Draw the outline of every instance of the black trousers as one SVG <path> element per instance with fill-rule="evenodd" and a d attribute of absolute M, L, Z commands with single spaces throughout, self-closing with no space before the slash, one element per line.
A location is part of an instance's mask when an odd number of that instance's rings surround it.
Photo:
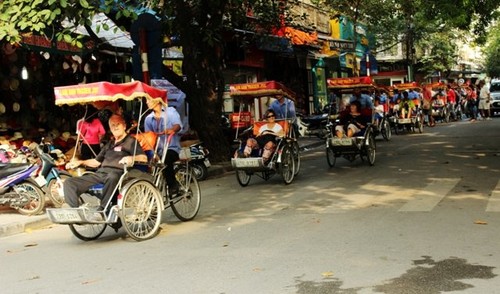
<path fill-rule="evenodd" d="M 85 174 L 79 177 L 68 178 L 64 183 L 63 187 L 65 200 L 68 205 L 72 207 L 77 207 L 82 204 L 79 201 L 79 196 L 90 189 L 90 187 L 100 183 L 105 184 L 102 192 L 101 207 L 104 208 L 113 196 L 113 192 L 117 185 L 120 177 L 122 175 L 123 171 L 116 169 L 100 169 L 94 173 Z"/>

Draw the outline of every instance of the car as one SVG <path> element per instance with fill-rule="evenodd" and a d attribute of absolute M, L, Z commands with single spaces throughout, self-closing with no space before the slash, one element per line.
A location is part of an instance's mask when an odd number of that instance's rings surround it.
<path fill-rule="evenodd" d="M 491 104 L 490 108 L 491 114 L 492 116 L 499 115 L 500 115 L 500 81 L 499 79 L 495 79 L 491 81 L 490 88 Z"/>

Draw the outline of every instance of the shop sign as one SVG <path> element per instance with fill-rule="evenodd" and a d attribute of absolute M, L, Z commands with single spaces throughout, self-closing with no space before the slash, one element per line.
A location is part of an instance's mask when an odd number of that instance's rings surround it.
<path fill-rule="evenodd" d="M 91 50 L 94 46 L 94 41 L 89 41 L 85 43 L 83 48 L 79 48 L 79 47 L 66 42 L 62 41 L 51 40 L 44 36 L 28 33 L 30 34 L 23 34 L 21 43 L 29 47 L 34 47 L 42 51 L 47 51 L 54 52 L 56 51 L 64 53 L 77 53 L 79 54 L 86 50 Z"/>
<path fill-rule="evenodd" d="M 354 50 L 354 44 L 352 41 L 342 40 L 329 40 L 329 46 L 331 50 L 335 50 L 350 51 Z"/>

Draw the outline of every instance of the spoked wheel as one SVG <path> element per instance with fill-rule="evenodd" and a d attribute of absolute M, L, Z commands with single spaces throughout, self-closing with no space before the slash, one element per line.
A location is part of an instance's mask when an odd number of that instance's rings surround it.
<path fill-rule="evenodd" d="M 251 178 L 251 174 L 243 170 L 236 170 L 236 177 L 238 182 L 242 187 L 246 187 L 249 183 Z"/>
<path fill-rule="evenodd" d="M 189 221 L 193 219 L 197 214 L 200 208 L 201 202 L 201 191 L 198 182 L 192 173 L 185 170 L 179 170 L 175 175 L 177 182 L 179 186 L 179 191 L 178 195 L 171 198 L 170 203 L 172 210 L 178 219 L 182 221 Z"/>
<path fill-rule="evenodd" d="M 294 160 L 293 153 L 292 149 L 286 146 L 285 146 L 282 151 L 281 156 L 281 161 L 279 165 L 279 169 L 285 184 L 290 184 L 293 180 L 295 174 L 294 173 Z"/>
<path fill-rule="evenodd" d="M 390 124 L 385 118 L 382 124 L 381 132 L 383 137 L 386 141 L 388 141 L 390 140 L 392 135 L 392 131 L 390 125 Z"/>
<path fill-rule="evenodd" d="M 140 241 L 150 239 L 158 234 L 161 222 L 162 206 L 161 202 L 162 198 L 160 193 L 154 185 L 148 181 L 138 179 L 132 181 L 125 186 L 122 191 L 122 197 L 119 213 L 120 219 L 125 230 L 129 236 L 135 240 Z"/>
<path fill-rule="evenodd" d="M 43 209 L 45 205 L 45 196 L 43 191 L 35 184 L 29 181 L 25 181 L 16 185 L 16 191 L 25 202 L 25 204 L 21 206 L 17 207 L 18 212 L 24 215 L 35 215 L 40 213 Z"/>
<path fill-rule="evenodd" d="M 376 146 L 375 139 L 372 133 L 371 132 L 368 136 L 367 140 L 368 140 L 366 147 L 365 145 L 366 151 L 366 157 L 367 155 L 368 163 L 372 166 L 373 166 L 375 162 L 376 152 Z"/>
<path fill-rule="evenodd" d="M 206 179 L 208 176 L 208 169 L 203 162 L 202 160 L 201 162 L 191 163 L 190 166 L 192 169 L 195 176 L 198 181 L 202 181 Z"/>
<path fill-rule="evenodd" d="M 299 145 L 297 141 L 294 141 L 292 144 L 292 148 L 294 159 L 294 174 L 295 176 L 299 173 L 300 169 L 301 162 L 300 157 L 300 149 Z"/>
<path fill-rule="evenodd" d="M 334 167 L 336 162 L 337 157 L 336 157 L 334 152 L 329 146 L 328 148 L 327 146 L 326 151 L 327 162 L 330 167 Z"/>
<path fill-rule="evenodd" d="M 94 240 L 98 238 L 102 235 L 106 228 L 106 223 L 100 223 L 98 224 L 69 224 L 69 227 L 72 233 L 79 239 L 85 241 L 90 241 Z M 80 204 L 88 204 L 87 206 L 90 208 L 99 206 L 99 200 L 95 197 L 89 196 L 91 195 L 85 195 L 80 196 Z"/>
<path fill-rule="evenodd" d="M 61 182 L 60 182 L 55 178 L 51 179 L 47 185 L 48 189 L 48 196 L 52 203 L 54 207 L 58 208 L 61 207 L 65 200 L 64 201 L 64 196 L 62 192 L 62 185 L 66 179 L 72 177 L 69 173 L 61 171 L 59 171 L 59 176 L 61 180 Z"/>
<path fill-rule="evenodd" d="M 424 120 L 422 115 L 420 115 L 417 117 L 418 121 L 418 129 L 419 133 L 423 133 L 424 124 Z"/>

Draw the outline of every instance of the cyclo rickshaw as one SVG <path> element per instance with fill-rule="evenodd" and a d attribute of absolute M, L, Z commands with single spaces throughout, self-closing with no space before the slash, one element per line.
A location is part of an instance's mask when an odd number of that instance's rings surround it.
<path fill-rule="evenodd" d="M 394 130 L 397 135 L 403 128 L 409 131 L 422 133 L 423 131 L 424 118 L 420 104 L 420 99 L 409 97 L 415 107 L 413 110 L 406 110 L 408 111 L 412 111 L 410 118 L 401 117 L 401 108 L 394 112 L 395 117 L 394 120 L 395 125 Z M 422 89 L 415 82 L 398 84 L 397 84 L 392 87 L 400 93 L 404 91 L 414 90 L 416 92 L 421 93 Z"/>
<path fill-rule="evenodd" d="M 176 195 L 168 195 L 168 188 L 162 172 L 165 168 L 164 161 L 166 155 L 167 147 L 161 155 L 156 154 L 156 148 L 151 149 L 152 159 L 145 163 L 134 162 L 133 166 L 124 165 L 124 172 L 113 192 L 115 196 L 106 203 L 103 211 L 95 210 L 99 205 L 99 198 L 102 194 L 103 184 L 93 185 L 87 192 L 80 195 L 81 206 L 77 208 L 57 208 L 47 209 L 47 214 L 52 222 L 60 224 L 67 224 L 74 235 L 81 240 L 88 241 L 96 239 L 103 234 L 108 225 L 116 230 L 122 225 L 129 236 L 138 241 L 149 239 L 157 235 L 159 231 L 163 212 L 166 208 L 171 207 L 175 215 L 182 221 L 192 220 L 197 214 L 200 207 L 201 195 L 198 183 L 188 167 L 189 163 L 185 162 L 186 168 L 177 171 L 176 176 L 180 192 Z M 104 105 L 115 105 L 118 99 L 129 101 L 136 101 L 139 105 L 139 116 L 138 121 L 140 122 L 147 110 L 143 112 L 143 98 L 158 100 L 166 105 L 166 91 L 154 88 L 141 82 L 133 82 L 121 84 L 114 84 L 106 82 L 58 87 L 54 88 L 56 105 L 71 105 L 91 103 L 98 109 L 102 109 Z M 157 146 L 161 137 L 156 138 L 153 133 L 153 145 Z M 165 147 L 171 138 L 165 136 Z M 138 128 L 135 136 L 139 137 L 140 133 Z M 95 213 L 101 216 L 95 219 Z"/>
<path fill-rule="evenodd" d="M 232 166 L 235 170 L 238 183 L 243 187 L 249 184 L 252 175 L 256 175 L 267 181 L 276 173 L 280 173 L 285 184 L 290 184 L 298 173 L 300 169 L 300 160 L 299 147 L 293 125 L 294 122 L 290 119 L 284 119 L 276 120 L 276 123 L 280 124 L 285 133 L 284 137 L 277 137 L 273 154 L 266 163 L 260 155 L 262 149 L 254 150 L 250 157 L 242 157 L 240 152 L 246 147 L 246 139 L 258 135 L 259 128 L 267 122 L 262 120 L 264 114 L 267 110 L 272 98 L 281 95 L 293 100 L 295 99 L 295 93 L 282 84 L 275 81 L 266 81 L 262 82 L 230 85 L 230 95 L 239 106 L 239 110 L 231 115 L 231 123 L 233 128 L 236 128 L 236 138 L 239 142 L 239 147 L 231 161 Z M 240 129 L 246 129 L 240 133 Z"/>
<path fill-rule="evenodd" d="M 432 97 L 431 110 L 431 114 L 435 122 L 437 120 L 448 123 L 450 120 L 450 110 L 447 105 L 446 86 L 443 82 L 437 82 L 429 85 L 433 93 Z"/>
<path fill-rule="evenodd" d="M 375 134 L 375 130 L 373 122 L 373 113 L 372 109 L 368 108 L 361 109 L 361 115 L 368 117 L 372 123 L 369 123 L 362 134 L 354 137 L 346 137 L 340 138 L 336 136 L 335 127 L 339 124 L 342 117 L 349 113 L 349 108 L 340 111 L 337 119 L 333 122 L 329 122 L 328 125 L 330 131 L 326 139 L 326 152 L 327 162 L 330 167 L 334 166 L 338 157 L 343 157 L 352 162 L 359 156 L 362 160 L 367 159 L 370 165 L 374 165 L 376 152 Z M 343 94 L 352 94 L 355 90 L 364 91 L 373 91 L 374 86 L 370 77 L 352 77 L 350 78 L 331 78 L 327 80 L 329 90 L 332 91 L 338 95 Z"/>

